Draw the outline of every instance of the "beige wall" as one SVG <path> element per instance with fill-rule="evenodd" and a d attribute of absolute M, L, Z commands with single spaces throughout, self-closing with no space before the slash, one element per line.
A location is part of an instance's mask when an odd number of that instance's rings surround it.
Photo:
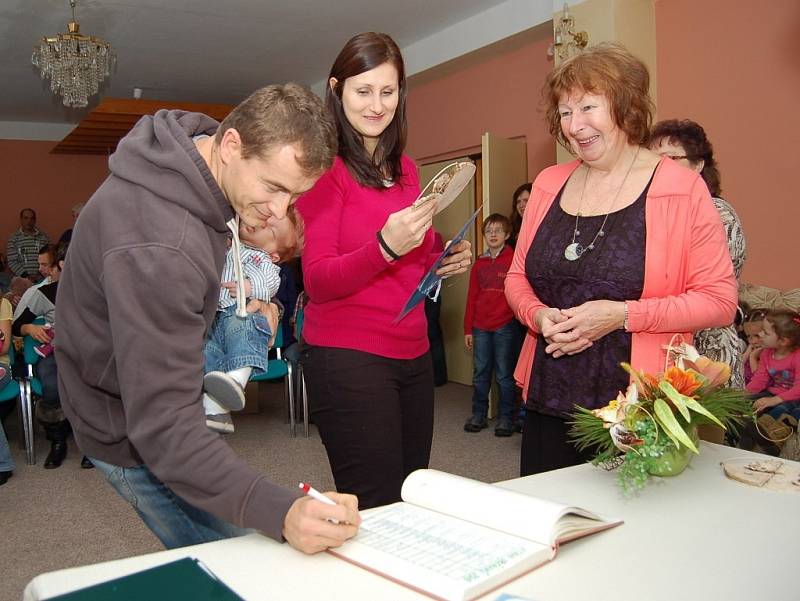
<path fill-rule="evenodd" d="M 798 184 L 800 128 L 796 103 L 800 96 L 800 3 L 796 0 L 736 0 L 659 0 L 656 4 L 658 55 L 658 118 L 691 118 L 702 125 L 713 143 L 722 178 L 723 196 L 734 205 L 742 221 L 748 244 L 748 258 L 744 268 L 743 281 L 784 289 L 800 287 L 800 188 Z"/>
<path fill-rule="evenodd" d="M 52 155 L 48 153 L 57 142 L 0 140 L 0 180 L 2 184 L 2 198 L 0 214 L 0 251 L 5 255 L 7 238 L 19 228 L 19 211 L 27 206 L 36 210 L 38 226 L 55 242 L 63 231 L 72 225 L 70 207 L 79 202 L 86 201 L 107 176 L 107 156 Z"/>
<path fill-rule="evenodd" d="M 545 54 L 550 40 L 550 29 L 547 25 L 484 52 L 479 51 L 464 60 L 457 60 L 414 77 L 409 85 L 408 106 L 408 154 L 422 164 L 450 157 L 480 153 L 482 134 L 488 131 L 500 137 L 525 140 L 528 148 L 528 178 L 533 179 L 540 170 L 554 163 L 555 151 L 542 114 L 538 109 L 541 86 L 552 65 Z"/>

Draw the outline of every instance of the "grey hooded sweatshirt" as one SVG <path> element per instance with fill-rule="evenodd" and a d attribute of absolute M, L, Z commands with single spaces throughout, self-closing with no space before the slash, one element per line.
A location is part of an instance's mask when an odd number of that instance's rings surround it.
<path fill-rule="evenodd" d="M 240 459 L 219 435 L 207 429 L 201 399 L 204 364 L 203 343 L 215 315 L 226 249 L 227 223 L 235 215 L 191 138 L 203 134 L 213 135 L 219 123 L 202 114 L 163 110 L 140 120 L 109 159 L 110 175 L 88 202 L 74 231 L 57 296 L 59 391 L 81 452 L 109 463 L 127 467 L 144 464 L 166 485 L 188 502 L 238 526 L 257 529 L 280 541 L 284 517 L 300 492 L 275 485 Z"/>

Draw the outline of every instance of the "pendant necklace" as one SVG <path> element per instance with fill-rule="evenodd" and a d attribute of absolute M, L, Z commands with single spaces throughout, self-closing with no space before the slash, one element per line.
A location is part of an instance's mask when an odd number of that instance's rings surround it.
<path fill-rule="evenodd" d="M 571 243 L 567 245 L 564 251 L 565 258 L 570 261 L 576 261 L 587 251 L 593 250 L 595 243 L 599 237 L 603 237 L 605 234 L 604 228 L 607 222 L 611 210 L 616 202 L 638 156 L 640 148 L 639 146 L 636 152 L 624 178 L 610 204 L 608 210 L 598 231 L 588 246 L 584 247 L 581 243 L 576 241 L 577 236 L 581 234 L 578 228 L 580 215 L 580 211 L 591 167 L 587 167 L 587 170 L 579 201 L 578 210 L 575 219 L 575 224 Z"/>

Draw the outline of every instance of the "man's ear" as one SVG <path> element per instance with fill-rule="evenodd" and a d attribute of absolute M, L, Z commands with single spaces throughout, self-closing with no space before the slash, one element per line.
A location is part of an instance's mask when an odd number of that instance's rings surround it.
<path fill-rule="evenodd" d="M 228 128 L 224 133 L 222 139 L 219 144 L 220 153 L 220 157 L 223 163 L 228 164 L 234 157 L 241 156 L 242 146 L 241 137 L 238 131 L 234 128 Z"/>
<path fill-rule="evenodd" d="M 331 91 L 335 94 L 335 90 L 336 86 L 338 83 L 338 79 L 332 76 L 329 80 L 329 86 Z"/>

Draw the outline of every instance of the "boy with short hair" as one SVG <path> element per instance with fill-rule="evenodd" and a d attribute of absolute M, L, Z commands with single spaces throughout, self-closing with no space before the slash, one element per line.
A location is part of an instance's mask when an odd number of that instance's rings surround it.
<path fill-rule="evenodd" d="M 484 220 L 483 229 L 487 251 L 477 259 L 471 270 L 464 321 L 465 343 L 467 348 L 474 352 L 472 416 L 465 422 L 464 431 L 477 432 L 487 427 L 488 398 L 493 368 L 500 392 L 500 406 L 499 417 L 495 427 L 495 436 L 510 437 L 514 431 L 513 418 L 515 403 L 515 384 L 513 376 L 517 330 L 513 321 L 514 315 L 506 300 L 504 290 L 505 277 L 510 267 L 514 252 L 506 243 L 511 233 L 511 223 L 507 217 L 496 212 Z"/>
<path fill-rule="evenodd" d="M 253 370 L 264 372 L 267 367 L 267 352 L 275 333 L 264 315 L 259 312 L 249 313 L 244 312 L 244 302 L 237 303 L 238 291 L 243 291 L 245 298 L 274 302 L 280 283 L 280 264 L 292 258 L 300 246 L 302 234 L 302 223 L 294 208 L 290 207 L 285 218 L 278 220 L 273 218 L 263 227 L 253 227 L 241 224 L 238 230 L 238 241 L 229 249 L 223 271 L 218 310 L 205 344 L 204 406 L 207 426 L 218 432 L 234 432 L 234 426 L 229 414 L 231 410 L 241 410 L 245 403 L 244 389 Z M 237 285 L 235 249 L 240 240 L 241 274 L 242 286 Z"/>

